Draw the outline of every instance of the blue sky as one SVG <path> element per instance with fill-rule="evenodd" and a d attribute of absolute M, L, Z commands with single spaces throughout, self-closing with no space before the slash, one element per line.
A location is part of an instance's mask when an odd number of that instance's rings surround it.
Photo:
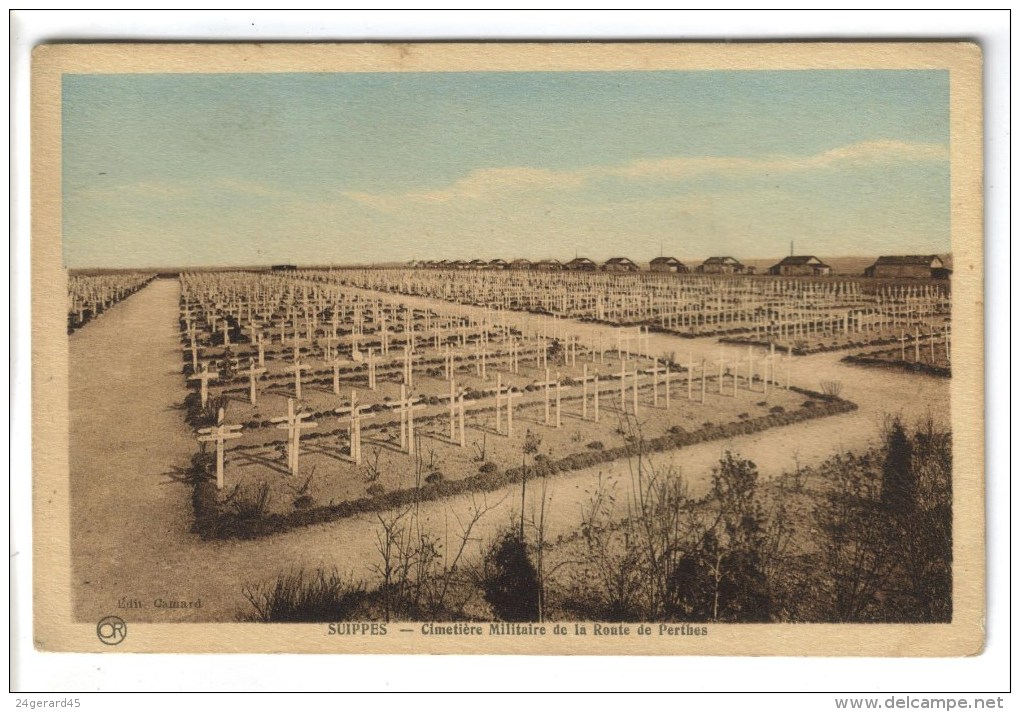
<path fill-rule="evenodd" d="M 949 74 L 937 71 L 577 72 L 575 73 L 386 73 L 191 75 L 67 75 L 63 83 L 63 206 L 65 261 L 69 267 L 371 262 L 422 258 L 626 256 L 645 261 L 663 251 L 688 260 L 726 252 L 746 258 L 780 256 L 795 239 L 798 251 L 824 256 L 949 251 Z"/>

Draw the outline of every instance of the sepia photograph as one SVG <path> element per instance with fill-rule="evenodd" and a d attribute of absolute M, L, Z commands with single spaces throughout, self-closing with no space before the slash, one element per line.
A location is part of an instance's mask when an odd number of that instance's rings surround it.
<path fill-rule="evenodd" d="M 34 386 L 36 645 L 43 650 L 185 652 L 243 651 L 701 655 L 968 655 L 984 646 L 981 51 L 973 44 L 514 44 L 492 45 L 449 44 L 40 46 L 33 71 L 33 276 Z M 269 639 L 264 624 L 292 624 Z"/>

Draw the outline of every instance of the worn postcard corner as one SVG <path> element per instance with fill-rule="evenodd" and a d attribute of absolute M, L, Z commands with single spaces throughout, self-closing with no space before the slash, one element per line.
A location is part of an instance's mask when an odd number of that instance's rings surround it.
<path fill-rule="evenodd" d="M 834 43 L 53 45 L 33 51 L 32 235 L 34 631 L 37 648 L 54 651 L 934 656 L 978 655 L 985 641 L 981 53 L 974 43 Z"/>

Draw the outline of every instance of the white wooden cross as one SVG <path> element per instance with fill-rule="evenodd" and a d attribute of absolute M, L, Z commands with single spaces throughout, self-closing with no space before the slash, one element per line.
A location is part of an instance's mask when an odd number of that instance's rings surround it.
<path fill-rule="evenodd" d="M 451 442 L 458 442 L 456 434 L 458 419 L 459 417 L 459 444 L 461 448 L 465 447 L 465 407 L 464 398 L 467 392 L 466 388 L 457 389 L 453 380 L 451 378 L 450 383 L 450 392 L 448 396 L 449 402 L 449 412 L 450 438 Z"/>
<path fill-rule="evenodd" d="M 256 366 L 256 361 L 254 358 L 250 358 L 248 371 L 249 379 L 249 397 L 251 405 L 256 405 L 257 401 L 257 383 L 258 377 L 266 372 L 266 368 L 260 368 Z"/>
<path fill-rule="evenodd" d="M 495 395 L 496 409 L 496 429 L 497 433 L 501 433 L 501 417 L 502 403 L 506 401 L 507 419 L 507 437 L 513 437 L 513 399 L 522 397 L 523 393 L 513 390 L 512 386 L 508 385 L 504 386 L 501 379 L 501 374 L 497 373 L 497 384 L 494 391 Z"/>
<path fill-rule="evenodd" d="M 334 395 L 341 396 L 340 383 L 340 368 L 341 364 L 347 362 L 343 359 L 341 359 L 338 350 L 334 350 L 330 358 L 327 362 L 331 367 L 332 371 L 332 387 Z"/>
<path fill-rule="evenodd" d="M 376 388 L 376 361 L 374 349 L 370 347 L 367 351 L 368 379 L 368 385 L 369 389 L 374 391 Z"/>
<path fill-rule="evenodd" d="M 638 346 L 638 353 L 648 357 L 650 354 L 650 327 L 646 326 L 643 327 L 639 326 L 637 338 Z M 643 350 L 642 347 L 642 342 L 643 344 Z"/>
<path fill-rule="evenodd" d="M 295 398 L 300 400 L 302 396 L 302 371 L 311 369 L 311 365 L 303 364 L 299 359 L 297 348 L 295 345 L 295 359 L 293 363 L 285 368 L 286 371 L 294 373 L 295 377 Z"/>
<path fill-rule="evenodd" d="M 587 363 L 582 363 L 582 376 L 581 380 L 582 392 L 582 420 L 588 420 L 588 398 L 589 382 L 593 382 L 595 389 L 594 395 L 595 407 L 595 415 L 594 422 L 598 422 L 597 410 L 598 396 L 598 374 L 589 376 Z"/>
<path fill-rule="evenodd" d="M 706 401 L 706 385 L 707 365 L 707 361 L 703 356 L 701 363 L 701 404 L 704 404 Z"/>
<path fill-rule="evenodd" d="M 446 380 L 452 381 L 454 376 L 453 356 L 450 344 L 448 342 L 445 346 L 444 359 L 444 373 Z"/>
<path fill-rule="evenodd" d="M 282 423 L 275 426 L 279 429 L 287 430 L 288 439 L 287 448 L 287 464 L 292 474 L 298 474 L 298 459 L 301 453 L 301 430 L 307 427 L 317 427 L 319 423 L 302 421 L 310 415 L 307 413 L 295 412 L 293 398 L 287 398 L 287 416 L 271 418 L 270 422 Z"/>
<path fill-rule="evenodd" d="M 545 381 L 536 383 L 535 385 L 544 388 L 544 422 L 546 425 L 550 425 L 550 391 L 553 386 L 557 385 L 557 381 L 551 380 L 550 376 L 550 372 L 547 367 L 545 370 Z"/>
<path fill-rule="evenodd" d="M 401 384 L 400 399 L 397 403 L 392 403 L 391 407 L 399 408 L 400 416 L 400 442 L 401 450 L 405 450 L 409 454 L 415 454 L 414 425 L 414 411 L 427 407 L 420 397 L 408 396 L 406 385 Z"/>
<path fill-rule="evenodd" d="M 626 413 L 626 394 L 627 390 L 626 381 L 628 373 L 626 366 L 626 361 L 621 357 L 620 386 L 620 413 Z"/>
<path fill-rule="evenodd" d="M 630 351 L 629 342 L 632 337 L 629 335 L 622 332 L 617 332 L 617 352 L 621 359 L 629 359 L 630 355 Z"/>
<path fill-rule="evenodd" d="M 295 412 L 295 402 L 294 398 L 288 398 L 288 412 L 287 416 L 270 419 L 274 423 L 279 423 L 276 428 L 288 430 L 288 467 L 292 475 L 298 475 L 299 469 L 300 435 L 302 429 L 317 427 L 317 423 L 311 422 L 302 422 L 305 418 L 310 417 L 310 413 Z"/>
<path fill-rule="evenodd" d="M 349 432 L 350 454 L 351 459 L 359 466 L 362 461 L 361 436 L 361 420 L 374 418 L 374 414 L 367 413 L 363 410 L 369 406 L 359 404 L 356 390 L 351 391 L 351 404 L 346 407 L 337 408 L 333 411 L 340 416 L 341 423 L 345 419 L 349 421 Z"/>
<path fill-rule="evenodd" d="M 557 372 L 555 386 L 556 384 L 555 419 L 555 427 L 559 429 L 562 425 L 561 414 L 561 409 L 562 391 L 570 388 L 567 386 L 563 386 L 559 372 L 558 374 Z"/>
<path fill-rule="evenodd" d="M 386 316 L 384 311 L 380 310 L 378 320 L 380 324 L 379 330 L 380 334 L 380 346 L 382 355 L 388 355 L 389 351 L 389 333 Z"/>
<path fill-rule="evenodd" d="M 258 363 L 260 367 L 265 367 L 265 352 L 264 337 L 263 333 L 259 332 L 256 336 L 257 340 L 258 352 Z"/>
<path fill-rule="evenodd" d="M 725 359 L 724 348 L 720 345 L 719 349 L 718 368 L 718 381 L 717 385 L 719 394 L 723 394 L 723 389 L 725 370 Z"/>
<path fill-rule="evenodd" d="M 208 382 L 219 378 L 219 371 L 210 371 L 208 362 L 203 363 L 202 371 L 189 376 L 189 380 L 199 380 L 201 383 L 201 404 L 204 409 L 208 400 Z"/>
<path fill-rule="evenodd" d="M 403 383 L 408 387 L 413 387 L 413 347 L 406 345 L 403 348 Z"/>
<path fill-rule="evenodd" d="M 665 406 L 667 410 L 670 408 L 671 389 L 671 369 L 669 363 L 667 362 L 663 364 L 665 369 L 664 378 Z"/>
<path fill-rule="evenodd" d="M 643 373 L 652 376 L 653 407 L 658 407 L 659 375 L 668 372 L 668 368 L 663 368 L 659 366 L 659 362 L 657 358 L 653 358 L 653 364 L 651 368 L 645 369 Z M 667 385 L 667 394 L 668 392 L 668 383 Z"/>
<path fill-rule="evenodd" d="M 482 340 L 476 342 L 475 364 L 476 366 L 476 375 L 482 379 L 487 381 L 487 370 L 486 370 L 488 351 L 483 348 Z"/>
<path fill-rule="evenodd" d="M 198 367 L 198 351 L 200 347 L 197 345 L 194 330 L 189 330 L 190 349 L 192 362 L 192 371 L 197 373 Z"/>
<path fill-rule="evenodd" d="M 198 430 L 200 442 L 216 442 L 216 489 L 222 489 L 224 485 L 224 440 L 239 438 L 243 436 L 239 431 L 244 427 L 240 425 L 227 425 L 223 423 L 224 415 L 224 409 L 220 408 L 218 412 L 217 423 L 216 427 L 204 428 Z"/>

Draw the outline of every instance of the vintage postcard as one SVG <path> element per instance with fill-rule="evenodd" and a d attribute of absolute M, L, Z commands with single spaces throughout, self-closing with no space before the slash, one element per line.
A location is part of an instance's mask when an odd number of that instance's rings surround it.
<path fill-rule="evenodd" d="M 981 52 L 966 43 L 365 44 L 53 45 L 35 49 L 32 82 L 32 234 L 34 633 L 36 648 L 48 651 L 951 656 L 977 654 L 985 642 Z"/>

